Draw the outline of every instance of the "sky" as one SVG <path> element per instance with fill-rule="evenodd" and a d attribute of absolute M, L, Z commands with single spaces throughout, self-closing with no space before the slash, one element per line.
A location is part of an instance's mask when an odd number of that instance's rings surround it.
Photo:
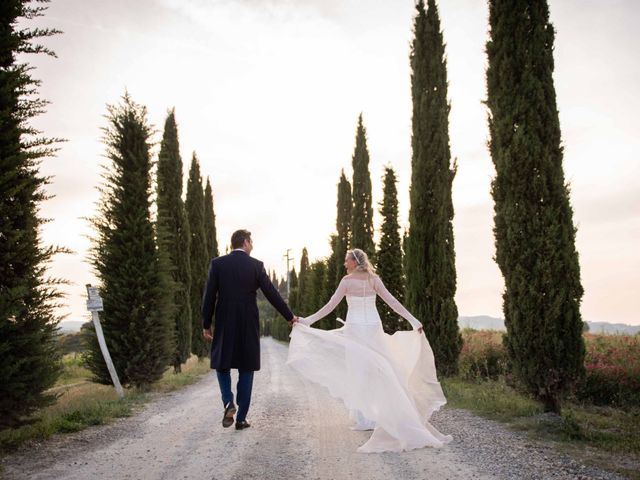
<path fill-rule="evenodd" d="M 66 138 L 56 158 L 44 160 L 40 172 L 53 177 L 46 191 L 55 197 L 41 204 L 41 215 L 52 220 L 43 227 L 42 241 L 71 248 L 74 254 L 56 256 L 50 273 L 68 279 L 65 320 L 87 320 L 85 284 L 97 282 L 86 256 L 92 231 L 87 219 L 95 214 L 105 149 L 102 139 L 107 104 L 117 104 L 125 91 L 148 109 L 148 119 L 155 127 L 153 155 L 157 155 L 167 109 L 175 108 L 185 173 L 194 150 L 212 184 L 219 242 L 224 250 L 234 229 L 247 228 L 253 233 L 254 255 L 282 276 L 287 269 L 283 255 L 290 248 L 297 265 L 304 246 L 312 259 L 329 255 L 329 236 L 335 229 L 337 185 L 342 168 L 350 178 L 357 119 L 362 112 L 367 133 L 376 227 L 382 220 L 377 207 L 382 198 L 383 167 L 392 165 L 398 177 L 400 225 L 408 227 L 411 139 L 410 48 L 415 9 L 413 0 L 224 0 L 53 0 L 44 17 L 20 26 L 50 26 L 65 32 L 44 41 L 58 57 L 26 56 L 41 82 L 40 96 L 51 102 L 46 113 L 32 122 L 49 136 Z M 633 0 L 550 0 L 551 20 L 556 29 L 554 77 L 563 139 L 565 175 L 570 185 L 584 293 L 582 308 L 583 320 L 640 325 L 640 256 L 636 245 L 640 237 L 639 86 L 640 3 Z M 457 287 L 456 300 L 460 315 L 502 315 L 501 299 L 504 283 L 494 259 L 493 212 L 490 183 L 495 173 L 487 147 L 488 138 L 485 77 L 489 11 L 482 0 L 440 0 L 439 6 L 448 62 L 451 152 L 459 167 L 453 186 Z"/>

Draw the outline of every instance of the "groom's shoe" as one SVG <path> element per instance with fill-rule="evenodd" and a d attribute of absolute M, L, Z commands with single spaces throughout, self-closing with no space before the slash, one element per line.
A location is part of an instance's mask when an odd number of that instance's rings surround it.
<path fill-rule="evenodd" d="M 236 412 L 236 407 L 233 402 L 229 402 L 225 407 L 224 414 L 222 422 L 222 426 L 225 428 L 230 427 L 234 422 L 234 416 Z"/>
<path fill-rule="evenodd" d="M 243 421 L 236 422 L 235 428 L 237 429 L 235 430 L 240 430 L 245 429 L 250 427 L 250 424 L 245 420 L 241 420 Z"/>

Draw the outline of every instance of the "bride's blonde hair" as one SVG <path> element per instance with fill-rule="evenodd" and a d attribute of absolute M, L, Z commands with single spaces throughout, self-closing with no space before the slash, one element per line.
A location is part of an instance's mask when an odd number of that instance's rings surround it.
<path fill-rule="evenodd" d="M 354 248 L 347 252 L 350 257 L 355 261 L 357 265 L 354 271 L 367 273 L 371 276 L 375 276 L 376 272 L 373 266 L 369 260 L 368 255 L 362 250 L 358 248 Z"/>

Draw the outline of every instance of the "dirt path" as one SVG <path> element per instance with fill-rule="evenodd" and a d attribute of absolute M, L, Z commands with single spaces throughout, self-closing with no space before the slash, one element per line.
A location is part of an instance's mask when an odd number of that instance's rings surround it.
<path fill-rule="evenodd" d="M 536 478 L 617 478 L 603 472 L 595 472 L 551 451 L 544 451 L 504 427 L 461 411 L 446 409 L 437 415 L 434 422 L 442 431 L 454 434 L 454 442 L 442 449 L 425 449 L 399 454 L 358 454 L 355 449 L 365 441 L 371 433 L 349 431 L 346 409 L 322 388 L 305 381 L 285 365 L 287 348 L 269 338 L 263 340 L 262 370 L 255 375 L 252 407 L 248 419 L 253 427 L 243 431 L 221 428 L 221 409 L 217 384 L 213 375 L 208 375 L 203 381 L 150 403 L 138 414 L 105 427 L 96 427 L 76 434 L 60 436 L 35 448 L 27 449 L 4 459 L 4 477 L 10 479 L 63 479 L 67 480 L 130 479 L 209 479 L 214 480 L 239 479 L 365 479 L 374 480 Z M 482 434 L 490 429 L 491 443 Z M 499 460 L 506 456 L 506 463 Z"/>

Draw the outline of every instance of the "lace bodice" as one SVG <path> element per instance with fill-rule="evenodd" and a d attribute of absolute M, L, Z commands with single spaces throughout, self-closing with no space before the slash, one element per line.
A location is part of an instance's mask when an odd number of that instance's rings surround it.
<path fill-rule="evenodd" d="M 381 280 L 378 276 L 365 276 L 352 274 L 343 277 L 338 287 L 328 303 L 315 313 L 303 319 L 302 323 L 310 325 L 324 317 L 334 310 L 341 300 L 346 296 L 351 309 L 352 303 L 359 302 L 357 303 L 365 302 L 375 308 L 375 296 L 380 296 L 387 305 L 411 324 L 414 330 L 421 327 L 421 323 L 389 292 Z"/>

